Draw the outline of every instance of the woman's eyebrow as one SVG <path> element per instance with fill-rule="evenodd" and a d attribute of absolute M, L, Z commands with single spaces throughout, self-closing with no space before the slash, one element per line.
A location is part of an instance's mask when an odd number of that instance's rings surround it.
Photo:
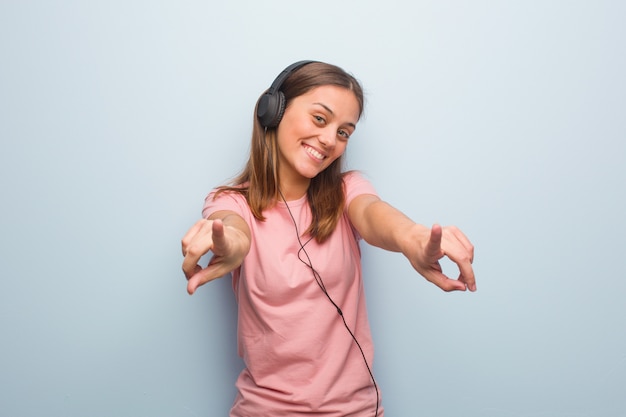
<path fill-rule="evenodd" d="M 314 102 L 313 104 L 318 105 L 323 107 L 332 115 L 334 115 L 334 112 L 326 105 L 322 103 L 318 102 Z"/>
<path fill-rule="evenodd" d="M 317 105 L 318 105 L 324 108 L 330 114 L 334 116 L 334 112 L 326 105 L 322 103 L 318 102 L 315 102 L 312 104 Z M 354 128 L 356 128 L 356 124 L 350 122 L 346 123 L 346 124 Z"/>

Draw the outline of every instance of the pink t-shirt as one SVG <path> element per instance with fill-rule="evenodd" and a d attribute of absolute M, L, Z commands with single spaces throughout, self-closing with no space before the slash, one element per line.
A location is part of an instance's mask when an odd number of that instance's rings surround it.
<path fill-rule="evenodd" d="M 307 255 L 301 250 L 290 211 L 301 235 L 311 223 L 311 213 L 306 197 L 288 203 L 288 207 L 282 202 L 264 212 L 265 221 L 258 221 L 252 214 L 244 197 L 236 193 L 223 193 L 215 200 L 208 195 L 203 211 L 204 218 L 219 210 L 231 210 L 242 216 L 250 227 L 252 239 L 250 251 L 239 268 L 233 271 L 233 286 L 238 304 L 238 350 L 246 366 L 236 382 L 238 393 L 230 413 L 231 417 L 320 415 L 325 416 L 373 416 L 376 406 L 376 392 L 360 351 L 345 327 L 337 311 L 320 288 L 310 268 L 299 259 L 307 260 Z M 305 236 L 300 237 L 314 269 L 318 272 L 329 295 L 341 309 L 348 325 L 363 349 L 369 365 L 373 364 L 373 347 L 364 298 L 358 236 L 345 211 L 331 237 L 321 245 Z M 359 174 L 351 173 L 345 176 L 346 208 L 358 194 L 377 194 L 372 185 Z M 378 416 L 384 415 L 381 405 Z"/>

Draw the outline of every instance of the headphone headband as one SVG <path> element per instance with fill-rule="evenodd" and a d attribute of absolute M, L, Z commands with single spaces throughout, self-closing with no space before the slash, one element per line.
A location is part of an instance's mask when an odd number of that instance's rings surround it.
<path fill-rule="evenodd" d="M 303 66 L 316 61 L 306 60 L 293 63 L 286 68 L 278 75 L 269 88 L 260 98 L 257 107 L 257 117 L 262 126 L 266 128 L 272 128 L 277 127 L 284 113 L 286 104 L 284 95 L 280 89 L 285 80 L 294 72 Z"/>

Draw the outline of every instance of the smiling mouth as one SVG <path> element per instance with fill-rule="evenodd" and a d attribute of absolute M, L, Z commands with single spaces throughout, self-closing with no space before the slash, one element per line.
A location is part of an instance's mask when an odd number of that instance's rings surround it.
<path fill-rule="evenodd" d="M 325 159 L 327 157 L 316 150 L 308 146 L 305 146 L 305 151 L 316 159 L 321 161 Z"/>

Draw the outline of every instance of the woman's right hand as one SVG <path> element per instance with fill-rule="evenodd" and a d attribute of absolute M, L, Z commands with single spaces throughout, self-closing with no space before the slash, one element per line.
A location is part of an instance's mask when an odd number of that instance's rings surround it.
<path fill-rule="evenodd" d="M 187 290 L 190 295 L 194 293 L 198 287 L 208 282 L 223 276 L 240 266 L 250 247 L 250 234 L 248 226 L 240 216 L 234 213 L 224 212 L 217 212 L 207 220 L 201 220 L 192 226 L 182 239 L 182 250 L 184 258 L 182 266 L 183 271 L 188 281 Z M 210 251 L 214 254 L 205 269 L 199 265 L 200 258 Z"/>

